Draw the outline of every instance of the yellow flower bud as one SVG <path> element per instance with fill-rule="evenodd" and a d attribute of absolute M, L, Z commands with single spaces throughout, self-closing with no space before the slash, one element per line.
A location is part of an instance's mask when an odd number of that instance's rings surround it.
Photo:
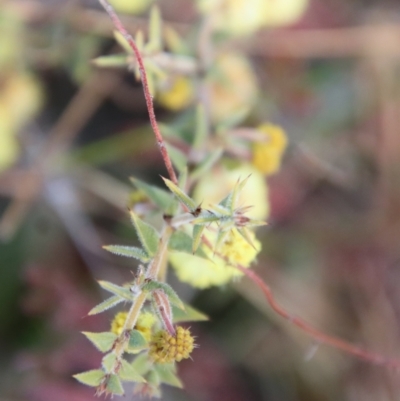
<path fill-rule="evenodd" d="M 179 362 L 183 359 L 188 359 L 194 347 L 194 339 L 188 329 L 178 326 L 175 335 L 172 335 L 164 330 L 157 332 L 151 339 L 149 355 L 156 363 L 170 363 L 175 361 Z"/>
<path fill-rule="evenodd" d="M 156 320 L 155 316 L 151 313 L 147 312 L 142 312 L 139 316 L 136 324 L 134 328 L 139 331 L 140 331 L 144 338 L 149 341 L 151 337 L 151 330 L 153 325 L 155 324 Z M 117 335 L 121 335 L 128 313 L 126 312 L 118 312 L 115 316 L 111 324 L 111 332 Z"/>
<path fill-rule="evenodd" d="M 173 78 L 171 82 L 167 82 L 167 86 L 159 88 L 157 93 L 156 98 L 159 104 L 168 109 L 174 111 L 178 111 L 183 109 L 189 105 L 193 101 L 194 97 L 194 89 L 192 81 L 188 78 L 183 76 L 178 76 Z"/>

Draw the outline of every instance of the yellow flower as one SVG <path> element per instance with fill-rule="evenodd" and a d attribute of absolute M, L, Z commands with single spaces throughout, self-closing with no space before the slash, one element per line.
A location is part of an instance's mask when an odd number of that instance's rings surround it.
<path fill-rule="evenodd" d="M 178 326 L 174 336 L 163 330 L 156 333 L 151 340 L 149 355 L 156 363 L 170 363 L 175 361 L 179 362 L 183 359 L 188 359 L 194 347 L 194 339 L 188 329 Z"/>
<path fill-rule="evenodd" d="M 261 172 L 267 175 L 271 175 L 277 172 L 280 167 L 283 154 L 287 146 L 287 138 L 283 129 L 279 126 L 271 124 L 264 124 L 257 128 L 258 130 L 265 135 L 265 141 L 261 142 L 254 142 L 252 150 L 252 164 Z"/>
<path fill-rule="evenodd" d="M 210 75 L 207 81 L 208 89 L 210 94 L 211 112 L 211 116 L 214 122 L 220 122 L 228 119 L 238 113 L 243 113 L 251 109 L 256 100 L 258 91 L 256 77 L 248 60 L 240 54 L 234 53 L 222 53 L 217 56 L 214 68 L 214 73 Z"/>
<path fill-rule="evenodd" d="M 178 76 L 171 79 L 173 81 L 167 82 L 167 86 L 163 88 L 161 87 L 157 93 L 156 98 L 159 104 L 168 109 L 174 111 L 178 111 L 186 107 L 191 104 L 194 98 L 194 90 L 192 81 L 188 78 L 183 76 Z"/>
<path fill-rule="evenodd" d="M 252 206 L 246 214 L 251 219 L 264 220 L 268 217 L 270 208 L 269 207 L 268 188 L 264 176 L 251 164 L 244 163 L 234 168 L 230 169 L 223 165 L 219 165 L 200 179 L 194 190 L 193 195 L 194 200 L 206 207 L 217 204 L 233 189 L 239 180 L 242 180 L 250 176 L 240 195 L 238 206 Z"/>
<path fill-rule="evenodd" d="M 147 312 L 144 312 L 139 315 L 135 328 L 136 330 L 140 331 L 144 338 L 149 341 L 151 337 L 151 330 L 153 325 L 155 324 L 156 320 L 155 316 L 151 313 Z M 117 335 L 121 334 L 124 325 L 128 314 L 127 312 L 118 312 L 114 318 L 111 324 L 111 332 Z"/>
<path fill-rule="evenodd" d="M 116 11 L 123 13 L 130 14 L 139 14 L 144 12 L 154 1 L 155 0 L 109 0 L 110 4 L 114 7 Z"/>
<path fill-rule="evenodd" d="M 293 23 L 300 19 L 306 10 L 309 4 L 309 0 L 280 0 L 276 1 L 268 0 L 270 1 L 265 1 L 265 5 L 263 15 L 263 26 L 275 27 L 292 24 Z"/>
<path fill-rule="evenodd" d="M 197 256 L 178 252 L 172 252 L 169 259 L 179 279 L 184 282 L 190 284 L 194 287 L 203 289 L 207 287 L 224 285 L 233 279 L 244 275 L 238 270 L 230 265 L 240 264 L 245 267 L 249 267 L 261 249 L 261 244 L 255 237 L 254 232 L 248 231 L 253 247 L 235 230 L 231 230 L 224 243 L 216 250 L 229 261 L 228 262 L 218 256 L 214 255 L 214 251 L 203 245 L 202 249 L 211 260 L 204 259 Z M 210 233 L 207 236 L 211 243 L 215 236 Z"/>

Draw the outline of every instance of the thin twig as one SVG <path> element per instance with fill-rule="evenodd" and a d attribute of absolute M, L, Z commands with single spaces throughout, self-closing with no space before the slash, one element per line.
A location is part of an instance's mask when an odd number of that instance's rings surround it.
<path fill-rule="evenodd" d="M 143 59 L 137 46 L 131 35 L 127 31 L 111 5 L 105 0 L 99 0 L 100 3 L 104 8 L 110 17 L 115 27 L 124 37 L 132 49 L 135 55 L 140 73 L 146 103 L 152 128 L 165 165 L 171 180 L 178 185 L 178 181 L 164 141 L 161 133 L 159 129 L 154 110 L 153 99 L 149 89 L 147 76 L 144 65 Z"/>
<path fill-rule="evenodd" d="M 271 289 L 255 272 L 240 265 L 233 266 L 249 278 L 260 288 L 272 309 L 279 315 L 287 320 L 291 323 L 299 328 L 319 343 L 325 344 L 341 350 L 358 358 L 371 363 L 384 366 L 396 370 L 400 369 L 400 360 L 387 358 L 377 353 L 371 352 L 339 338 L 328 335 L 320 331 L 298 317 L 291 314 L 276 301 Z"/>

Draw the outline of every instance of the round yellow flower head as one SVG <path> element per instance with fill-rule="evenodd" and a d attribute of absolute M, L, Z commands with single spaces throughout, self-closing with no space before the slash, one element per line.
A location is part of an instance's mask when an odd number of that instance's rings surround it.
<path fill-rule="evenodd" d="M 172 335 L 164 330 L 159 331 L 152 337 L 150 345 L 149 355 L 156 363 L 170 363 L 175 361 L 179 362 L 183 359 L 188 359 L 194 347 L 194 339 L 188 329 L 178 326 L 175 335 Z"/>
<path fill-rule="evenodd" d="M 174 111 L 178 111 L 183 109 L 192 103 L 194 96 L 194 89 L 192 81 L 188 78 L 183 76 L 177 76 L 172 79 L 172 81 L 168 81 L 166 86 L 159 88 L 157 93 L 156 98 L 159 104 L 168 109 Z"/>
<path fill-rule="evenodd" d="M 169 259 L 179 279 L 184 282 L 191 284 L 194 287 L 203 289 L 208 287 L 225 285 L 233 279 L 243 275 L 239 270 L 228 265 L 240 264 L 245 267 L 249 267 L 261 249 L 261 244 L 256 238 L 253 232 L 248 229 L 248 234 L 252 242 L 252 246 L 235 230 L 231 230 L 224 242 L 216 251 L 228 260 L 227 261 L 216 255 L 214 255 L 214 251 L 204 245 L 202 249 L 210 259 L 209 260 L 193 255 L 189 255 L 185 253 L 175 252 L 171 253 Z M 208 233 L 207 238 L 213 243 L 212 239 L 215 239 L 215 234 Z"/>
<path fill-rule="evenodd" d="M 214 122 L 220 122 L 228 119 L 237 113 L 243 113 L 251 108 L 256 101 L 258 90 L 256 77 L 248 60 L 240 54 L 236 53 L 222 53 L 217 56 L 215 63 L 215 74 L 211 74 L 207 82 L 210 94 L 211 112 L 211 116 Z"/>
<path fill-rule="evenodd" d="M 280 167 L 283 154 L 287 146 L 287 138 L 283 129 L 279 126 L 271 124 L 264 124 L 257 128 L 261 133 L 265 135 L 265 141 L 253 143 L 252 154 L 252 164 L 261 172 L 267 175 L 271 175 L 277 172 Z"/>
<path fill-rule="evenodd" d="M 151 313 L 147 312 L 144 312 L 139 315 L 135 328 L 136 330 L 140 331 L 144 338 L 149 341 L 151 337 L 151 330 L 153 325 L 155 324 L 156 320 L 155 316 Z M 111 324 L 111 332 L 117 335 L 121 335 L 127 316 L 128 312 L 118 312 L 114 318 Z"/>

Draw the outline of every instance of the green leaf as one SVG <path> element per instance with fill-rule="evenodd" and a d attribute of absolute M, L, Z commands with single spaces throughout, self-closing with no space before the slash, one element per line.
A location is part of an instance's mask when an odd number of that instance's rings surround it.
<path fill-rule="evenodd" d="M 117 54 L 115 55 L 103 56 L 93 59 L 92 62 L 95 66 L 99 67 L 108 68 L 125 68 L 129 66 L 129 59 L 126 54 Z"/>
<path fill-rule="evenodd" d="M 201 163 L 198 164 L 196 168 L 192 171 L 191 175 L 191 179 L 194 180 L 198 179 L 202 176 L 209 170 L 213 167 L 215 163 L 219 160 L 223 153 L 223 149 L 221 148 L 217 148 L 217 149 L 208 154 Z"/>
<path fill-rule="evenodd" d="M 172 234 L 168 244 L 168 249 L 171 251 L 176 251 L 190 254 L 193 255 L 193 244 L 194 240 L 189 235 L 182 231 L 178 230 Z M 194 254 L 202 258 L 209 259 L 205 252 L 199 247 Z"/>
<path fill-rule="evenodd" d="M 123 299 L 118 296 L 113 296 L 102 302 L 93 308 L 89 311 L 88 315 L 95 315 L 99 313 L 103 312 L 117 305 L 123 301 Z"/>
<path fill-rule="evenodd" d="M 184 304 L 185 309 L 183 310 L 177 308 L 173 306 L 172 307 L 173 315 L 173 319 L 174 323 L 186 322 L 197 321 L 205 321 L 209 320 L 209 317 L 191 306 L 187 304 Z"/>
<path fill-rule="evenodd" d="M 184 304 L 183 303 L 175 291 L 167 283 L 158 281 L 152 280 L 143 285 L 142 289 L 146 292 L 150 292 L 150 293 L 156 290 L 162 290 L 168 297 L 170 302 L 179 308 L 184 308 Z"/>
<path fill-rule="evenodd" d="M 150 257 L 141 249 L 136 247 L 130 246 L 108 245 L 107 246 L 103 246 L 103 250 L 104 249 L 112 253 L 120 256 L 124 256 L 134 258 L 146 263 L 150 261 Z"/>
<path fill-rule="evenodd" d="M 175 147 L 169 144 L 165 144 L 169 155 L 173 164 L 177 169 L 178 171 L 182 171 L 186 168 L 187 164 L 187 158 L 185 154 L 182 151 Z"/>
<path fill-rule="evenodd" d="M 138 374 L 143 375 L 147 373 L 151 368 L 153 364 L 153 363 L 149 358 L 147 353 L 141 353 L 135 358 L 131 364 L 133 368 Z"/>
<path fill-rule="evenodd" d="M 153 6 L 150 12 L 149 25 L 150 23 L 149 30 L 149 41 L 146 47 L 146 52 L 159 52 L 162 48 L 162 23 L 160 11 L 157 6 Z"/>
<path fill-rule="evenodd" d="M 201 242 L 202 234 L 205 228 L 205 226 L 199 225 L 194 225 L 193 228 L 193 235 L 192 250 L 193 254 L 195 254 Z"/>
<path fill-rule="evenodd" d="M 195 130 L 193 141 L 193 145 L 192 143 L 194 149 L 198 149 L 202 147 L 207 139 L 208 133 L 207 116 L 206 116 L 204 107 L 200 102 L 196 107 Z"/>
<path fill-rule="evenodd" d="M 127 40 L 119 31 L 116 30 L 112 33 L 114 33 L 114 37 L 118 44 L 129 54 L 134 54 L 133 51 L 133 50 L 130 46 Z"/>
<path fill-rule="evenodd" d="M 232 212 L 234 211 L 240 193 L 250 177 L 250 175 L 243 180 L 242 181 L 238 180 L 235 186 L 231 192 L 229 193 L 227 197 L 222 200 L 219 204 L 221 206 L 228 209 Z"/>
<path fill-rule="evenodd" d="M 164 211 L 168 212 L 174 200 L 170 194 L 170 193 L 162 189 L 148 184 L 136 178 L 131 178 L 131 180 L 136 187 L 140 190 L 144 192 L 149 199 L 157 206 Z"/>
<path fill-rule="evenodd" d="M 88 332 L 82 332 L 86 337 L 90 341 L 94 344 L 96 348 L 102 352 L 106 352 L 110 350 L 112 347 L 114 343 L 117 338 L 117 335 L 113 333 L 109 332 L 94 333 Z"/>
<path fill-rule="evenodd" d="M 136 232 L 143 247 L 146 251 L 149 256 L 154 256 L 157 252 L 159 245 L 159 236 L 157 230 L 152 226 L 142 220 L 131 210 L 130 214 L 132 222 L 136 230 Z"/>
<path fill-rule="evenodd" d="M 141 350 L 147 347 L 147 342 L 140 331 L 133 329 L 130 332 L 130 336 L 129 340 L 128 349 L 129 352 L 136 352 Z"/>
<path fill-rule="evenodd" d="M 113 369 L 115 365 L 117 357 L 114 353 L 110 353 L 106 355 L 105 355 L 102 360 L 102 366 L 106 372 L 111 372 Z"/>
<path fill-rule="evenodd" d="M 164 181 L 166 185 L 171 191 L 178 199 L 182 203 L 187 206 L 190 211 L 193 212 L 197 209 L 197 205 L 193 199 L 192 199 L 181 190 L 178 186 L 168 179 L 161 177 Z"/>
<path fill-rule="evenodd" d="M 170 364 L 155 364 L 154 368 L 158 375 L 161 383 L 167 384 L 171 386 L 179 388 L 183 388 L 183 384 L 176 374 L 174 365 Z"/>
<path fill-rule="evenodd" d="M 95 387 L 99 386 L 106 374 L 103 370 L 99 369 L 95 369 L 97 370 L 92 370 L 81 373 L 72 376 L 80 382 L 89 386 Z"/>
<path fill-rule="evenodd" d="M 126 300 L 130 301 L 134 300 L 134 296 L 130 290 L 124 287 L 119 286 L 107 281 L 98 281 L 99 285 L 104 289 Z"/>
<path fill-rule="evenodd" d="M 145 380 L 134 368 L 134 367 L 125 360 L 122 360 L 122 364 L 118 374 L 121 380 L 125 381 L 140 382 L 145 382 Z"/>
<path fill-rule="evenodd" d="M 116 395 L 124 395 L 124 392 L 121 381 L 120 380 L 117 375 L 113 374 L 111 374 L 108 379 L 106 388 L 108 392 L 109 392 Z"/>

